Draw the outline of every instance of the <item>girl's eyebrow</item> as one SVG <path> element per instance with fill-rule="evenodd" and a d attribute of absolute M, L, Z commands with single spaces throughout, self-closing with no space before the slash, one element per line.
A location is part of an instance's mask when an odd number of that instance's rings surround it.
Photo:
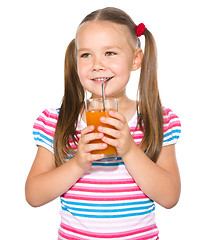
<path fill-rule="evenodd" d="M 121 49 L 121 47 L 115 45 L 113 46 L 105 46 L 104 49 Z"/>
<path fill-rule="evenodd" d="M 117 49 L 121 50 L 121 47 L 117 46 L 113 45 L 115 46 L 104 46 L 103 48 L 104 50 L 113 49 Z M 80 48 L 79 47 L 78 52 L 85 52 L 92 51 L 92 49 L 88 48 Z"/>
<path fill-rule="evenodd" d="M 78 49 L 78 52 L 82 52 L 85 51 L 83 52 L 91 51 L 89 48 L 82 48 Z"/>

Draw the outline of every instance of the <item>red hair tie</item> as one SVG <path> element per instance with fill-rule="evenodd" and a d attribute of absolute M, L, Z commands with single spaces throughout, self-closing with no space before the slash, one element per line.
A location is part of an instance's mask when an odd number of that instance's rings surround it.
<path fill-rule="evenodd" d="M 143 23 L 140 23 L 136 28 L 136 33 L 137 37 L 139 37 L 143 35 L 145 29 L 147 29 Z"/>

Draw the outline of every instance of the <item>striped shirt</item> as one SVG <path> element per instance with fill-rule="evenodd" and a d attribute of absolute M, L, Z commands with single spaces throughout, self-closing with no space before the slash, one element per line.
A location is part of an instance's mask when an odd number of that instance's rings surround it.
<path fill-rule="evenodd" d="M 85 173 L 67 192 L 60 196 L 61 208 L 60 212 L 61 216 L 61 222 L 58 234 L 58 240 L 79 240 L 83 239 L 92 240 L 110 239 L 117 240 L 140 240 L 159 239 L 158 234 L 159 232 L 155 220 L 155 204 L 138 186 L 127 170 L 122 159 L 118 157 L 116 160 L 109 161 L 105 160 L 94 161 L 90 170 Z M 53 138 L 56 125 L 58 119 L 59 109 L 45 109 L 37 119 L 34 125 L 33 133 L 36 144 L 44 147 L 53 153 Z M 163 112 L 164 137 L 163 146 L 177 143 L 181 130 L 181 125 L 177 116 L 170 109 L 166 108 Z M 144 135 L 139 128 L 135 130 L 137 119 L 136 113 L 128 123 L 131 133 L 136 144 L 139 145 Z M 80 117 L 77 126 L 77 131 L 82 132 L 80 131 L 87 126 Z M 74 144 L 73 149 L 78 149 Z"/>

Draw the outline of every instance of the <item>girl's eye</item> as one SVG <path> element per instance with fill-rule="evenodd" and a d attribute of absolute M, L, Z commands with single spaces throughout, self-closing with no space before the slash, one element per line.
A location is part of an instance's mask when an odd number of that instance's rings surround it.
<path fill-rule="evenodd" d="M 83 53 L 82 55 L 81 53 L 81 58 L 87 58 L 91 56 L 91 54 L 87 53 Z"/>
<path fill-rule="evenodd" d="M 105 55 L 108 56 L 113 56 L 117 54 L 114 52 L 106 52 Z"/>

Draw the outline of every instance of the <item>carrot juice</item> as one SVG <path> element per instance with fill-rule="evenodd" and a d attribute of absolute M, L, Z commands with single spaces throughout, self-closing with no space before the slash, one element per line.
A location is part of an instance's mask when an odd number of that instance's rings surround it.
<path fill-rule="evenodd" d="M 101 117 L 109 117 L 109 114 L 108 114 L 110 110 L 117 111 L 118 111 L 118 99 L 114 98 L 108 98 L 103 100 L 103 98 L 90 98 L 85 101 L 85 105 L 86 115 L 87 125 L 93 125 L 95 129 L 94 128 L 94 132 L 98 132 L 97 127 L 98 129 L 98 126 L 106 127 L 115 129 L 116 128 L 112 126 L 107 124 L 102 123 L 100 120 Z M 95 150 L 90 153 L 95 154 L 103 154 L 106 156 L 103 158 L 107 160 L 116 158 L 117 154 L 116 148 L 110 145 L 107 145 L 107 148 L 98 150 Z M 90 142 L 94 143 L 100 143 L 104 142 L 100 139 L 97 139 Z M 105 134 L 106 137 L 110 137 L 113 138 L 110 136 Z"/>
<path fill-rule="evenodd" d="M 109 116 L 108 112 L 111 110 L 106 110 L 100 109 L 102 110 L 93 110 L 86 112 L 87 125 L 93 125 L 95 129 L 94 128 L 94 132 L 98 132 L 97 127 L 98 129 L 98 126 L 106 127 L 116 129 L 110 125 L 102 123 L 100 120 L 101 117 L 109 117 Z M 110 155 L 115 154 L 117 153 L 116 148 L 110 145 L 108 145 L 106 149 L 96 150 L 92 151 L 92 154 L 101 154 Z M 101 139 L 97 139 L 90 142 L 94 143 L 102 143 L 102 141 Z M 107 137 L 111 137 L 109 136 L 105 134 Z"/>

